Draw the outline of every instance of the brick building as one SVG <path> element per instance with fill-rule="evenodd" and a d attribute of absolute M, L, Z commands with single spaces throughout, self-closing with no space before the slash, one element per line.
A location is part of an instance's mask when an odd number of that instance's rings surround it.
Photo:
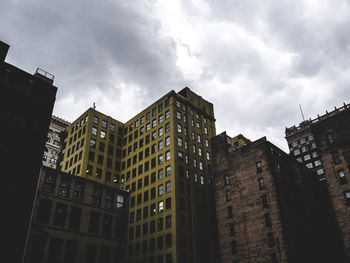
<path fill-rule="evenodd" d="M 332 206 L 328 195 L 314 174 L 287 154 L 266 140 L 265 137 L 238 148 L 232 144 L 232 139 L 223 133 L 212 139 L 213 166 L 215 179 L 216 211 L 217 215 L 219 246 L 221 263 L 250 262 L 346 262 L 340 236 L 338 235 L 336 222 L 332 216 Z"/>
<path fill-rule="evenodd" d="M 29 263 L 34 262 L 38 263 L 43 262 L 57 263 L 64 262 L 80 263 L 115 262 L 126 263 L 126 234 L 128 222 L 128 207 L 129 193 L 125 191 L 111 188 L 105 185 L 83 178 L 74 176 L 43 166 L 41 174 L 29 236 L 26 255 L 24 262 Z"/>
<path fill-rule="evenodd" d="M 290 154 L 300 162 L 304 163 L 307 167 L 315 171 L 318 175 L 320 180 L 327 185 L 335 211 L 336 218 L 340 228 L 341 233 L 348 257 L 350 257 L 350 172 L 350 103 L 340 108 L 336 108 L 332 111 L 313 120 L 308 120 L 303 122 L 298 126 L 293 126 L 286 129 L 286 138 L 288 142 L 290 150 Z"/>

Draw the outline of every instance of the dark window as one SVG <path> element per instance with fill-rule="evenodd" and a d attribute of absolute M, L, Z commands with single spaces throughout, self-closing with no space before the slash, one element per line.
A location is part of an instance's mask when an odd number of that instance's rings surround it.
<path fill-rule="evenodd" d="M 149 196 L 149 192 L 147 189 L 144 193 L 144 202 L 148 201 Z"/>
<path fill-rule="evenodd" d="M 271 259 L 271 263 L 277 263 L 278 262 L 276 253 L 271 253 L 270 255 Z"/>
<path fill-rule="evenodd" d="M 234 224 L 233 223 L 229 223 L 229 234 L 230 236 L 234 236 L 235 235 Z"/>
<path fill-rule="evenodd" d="M 90 215 L 89 224 L 88 232 L 90 233 L 97 234 L 99 231 L 100 215 L 100 213 L 99 212 L 91 211 Z"/>
<path fill-rule="evenodd" d="M 96 262 L 97 250 L 97 246 L 94 244 L 87 244 L 86 251 L 86 262 L 89 263 L 94 263 Z"/>
<path fill-rule="evenodd" d="M 163 249 L 164 239 L 163 241 L 163 236 L 158 236 L 157 241 L 157 249 Z"/>
<path fill-rule="evenodd" d="M 156 214 L 156 205 L 155 204 L 151 204 L 150 211 L 150 215 L 153 216 Z"/>
<path fill-rule="evenodd" d="M 102 231 L 103 235 L 108 236 L 110 236 L 112 232 L 113 217 L 110 215 L 106 215 L 106 213 L 103 217 L 103 222 Z"/>
<path fill-rule="evenodd" d="M 170 228 L 171 226 L 171 215 L 167 215 L 169 216 L 166 216 L 166 228 Z"/>
<path fill-rule="evenodd" d="M 231 199 L 231 195 L 230 190 L 226 190 L 226 201 L 230 201 Z"/>
<path fill-rule="evenodd" d="M 224 184 L 226 185 L 230 184 L 230 181 L 229 176 L 225 175 L 224 178 Z"/>
<path fill-rule="evenodd" d="M 159 218 L 157 222 L 157 224 L 158 232 L 163 230 L 163 218 Z"/>
<path fill-rule="evenodd" d="M 171 198 L 169 198 L 171 197 L 167 198 L 165 204 L 166 202 L 166 204 L 165 208 L 168 209 L 172 208 L 171 207 Z"/>
<path fill-rule="evenodd" d="M 89 154 L 88 159 L 92 161 L 94 161 L 95 155 L 95 153 L 90 151 Z"/>
<path fill-rule="evenodd" d="M 54 217 L 53 223 L 54 225 L 64 227 L 67 214 L 67 205 L 62 203 L 56 203 L 56 207 Z"/>
<path fill-rule="evenodd" d="M 142 252 L 143 254 L 147 253 L 148 244 L 146 243 L 148 243 L 147 240 L 143 240 L 145 241 L 142 241 Z"/>
<path fill-rule="evenodd" d="M 172 237 L 171 233 L 167 233 L 169 234 L 166 234 L 166 247 L 169 248 L 172 246 Z"/>
<path fill-rule="evenodd" d="M 327 133 L 326 137 L 327 135 L 327 140 L 329 144 L 333 144 L 334 143 L 334 139 L 332 133 Z"/>
<path fill-rule="evenodd" d="M 232 218 L 233 217 L 232 210 L 232 206 L 229 206 L 228 208 L 227 206 L 228 218 Z"/>
<path fill-rule="evenodd" d="M 129 240 L 133 240 L 134 238 L 134 228 L 130 227 L 132 228 L 129 228 Z"/>
<path fill-rule="evenodd" d="M 54 191 L 56 179 L 56 175 L 55 174 L 47 173 L 45 177 L 45 179 L 43 187 L 43 191 L 46 192 L 53 193 Z"/>
<path fill-rule="evenodd" d="M 130 213 L 129 222 L 132 223 L 134 222 L 135 214 L 136 213 L 132 212 Z"/>
<path fill-rule="evenodd" d="M 69 195 L 70 190 L 70 186 L 71 180 L 67 178 L 61 177 L 60 185 L 59 188 L 58 195 L 65 197 L 68 197 Z"/>
<path fill-rule="evenodd" d="M 51 209 L 52 211 L 52 206 L 53 202 L 51 200 L 45 199 L 40 199 L 40 203 L 38 211 L 37 218 L 38 222 L 46 224 L 48 224 L 50 219 Z"/>
<path fill-rule="evenodd" d="M 270 217 L 270 215 L 271 214 L 267 213 L 264 215 L 265 221 L 265 226 L 267 227 L 271 227 L 272 225 Z"/>
<path fill-rule="evenodd" d="M 98 262 L 109 262 L 110 260 L 111 253 L 110 252 L 110 248 L 105 246 L 101 246 L 100 255 L 100 261 Z"/>
<path fill-rule="evenodd" d="M 155 221 L 154 220 L 150 222 L 150 232 L 151 234 L 155 232 Z"/>
<path fill-rule="evenodd" d="M 109 209 L 113 208 L 114 192 L 112 189 L 106 188 L 105 195 L 105 200 L 104 207 L 107 208 L 111 208 Z"/>
<path fill-rule="evenodd" d="M 137 209 L 136 215 L 136 219 L 137 221 L 141 220 L 141 209 Z"/>
<path fill-rule="evenodd" d="M 340 163 L 340 159 L 338 153 L 339 152 L 332 152 L 333 160 L 335 164 L 336 164 Z"/>
<path fill-rule="evenodd" d="M 263 195 L 261 196 L 262 208 L 268 208 L 267 197 L 266 195 Z"/>
<path fill-rule="evenodd" d="M 147 235 L 148 233 L 148 223 L 144 223 L 142 229 L 143 227 L 143 236 Z"/>
<path fill-rule="evenodd" d="M 143 208 L 143 217 L 146 218 L 148 217 L 148 206 L 147 206 Z"/>
<path fill-rule="evenodd" d="M 101 205 L 101 201 L 102 189 L 98 187 L 94 186 L 92 196 L 92 204 L 96 206 L 100 206 Z"/>
<path fill-rule="evenodd" d="M 73 197 L 74 200 L 82 201 L 83 199 L 84 187 L 84 183 L 82 182 L 76 181 L 74 186 Z"/>
<path fill-rule="evenodd" d="M 148 186 L 149 184 L 149 176 L 148 175 L 144 177 L 144 186 Z"/>
<path fill-rule="evenodd" d="M 151 238 L 150 241 L 150 250 L 151 252 L 155 251 L 155 238 Z"/>
<path fill-rule="evenodd" d="M 231 253 L 232 255 L 236 255 L 237 253 L 237 245 L 235 240 L 232 240 L 231 243 Z"/>
<path fill-rule="evenodd" d="M 66 244 L 64 258 L 63 262 L 68 263 L 72 263 L 76 262 L 77 243 L 77 241 L 69 240 L 68 241 L 67 239 Z"/>
<path fill-rule="evenodd" d="M 76 230 L 79 230 L 81 217 L 82 210 L 81 208 L 72 206 L 71 209 L 69 224 L 69 228 Z"/>
<path fill-rule="evenodd" d="M 271 232 L 269 233 L 268 234 L 268 246 L 270 247 L 274 247 L 275 246 L 275 242 L 274 237 L 272 232 Z"/>
<path fill-rule="evenodd" d="M 62 239 L 55 238 L 51 238 L 50 240 L 49 247 L 48 251 L 47 262 L 53 263 L 57 263 L 60 262 L 60 258 L 62 249 Z"/>

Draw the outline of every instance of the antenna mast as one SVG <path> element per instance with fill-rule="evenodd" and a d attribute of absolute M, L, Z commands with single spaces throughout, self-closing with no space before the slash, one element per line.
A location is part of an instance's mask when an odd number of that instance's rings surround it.
<path fill-rule="evenodd" d="M 301 105 L 299 104 L 300 111 L 303 119 L 304 122 L 305 120 L 302 109 Z"/>

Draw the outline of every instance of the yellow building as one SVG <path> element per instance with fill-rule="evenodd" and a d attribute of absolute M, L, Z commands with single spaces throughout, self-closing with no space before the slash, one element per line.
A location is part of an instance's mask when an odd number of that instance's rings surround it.
<path fill-rule="evenodd" d="M 124 124 L 91 109 L 86 112 L 69 127 L 62 165 L 63 170 L 79 176 L 84 176 L 131 191 L 130 200 L 128 254 L 130 262 L 167 262 L 216 262 L 217 254 L 215 211 L 211 170 L 211 157 L 210 138 L 216 135 L 213 105 L 194 93 L 187 87 L 179 92 L 171 91 Z M 85 137 L 85 144 L 75 148 L 72 155 L 72 148 Z M 115 126 L 114 133 L 110 129 L 111 123 Z M 114 135 L 114 142 L 110 142 L 110 135 Z M 81 135 L 79 140 L 79 131 L 85 128 Z M 113 152 L 108 151 L 109 147 L 113 147 Z"/>

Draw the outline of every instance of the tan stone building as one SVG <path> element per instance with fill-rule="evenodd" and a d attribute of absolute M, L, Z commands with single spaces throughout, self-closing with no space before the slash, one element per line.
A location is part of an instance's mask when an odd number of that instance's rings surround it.
<path fill-rule="evenodd" d="M 33 263 L 47 262 L 54 263 L 76 263 L 119 262 L 123 263 L 127 261 L 126 254 L 127 249 L 126 240 L 127 236 L 129 192 L 112 188 L 85 178 L 73 176 L 57 170 L 43 166 L 41 171 L 40 178 L 30 230 L 26 254 L 24 262 Z"/>
<path fill-rule="evenodd" d="M 50 167 L 55 169 L 59 154 L 60 154 L 62 147 L 61 136 L 60 134 L 66 130 L 66 129 L 70 124 L 69 122 L 60 118 L 56 116 L 52 115 L 51 117 L 49 129 L 47 136 L 46 146 L 44 151 L 42 163 L 45 166 Z"/>

